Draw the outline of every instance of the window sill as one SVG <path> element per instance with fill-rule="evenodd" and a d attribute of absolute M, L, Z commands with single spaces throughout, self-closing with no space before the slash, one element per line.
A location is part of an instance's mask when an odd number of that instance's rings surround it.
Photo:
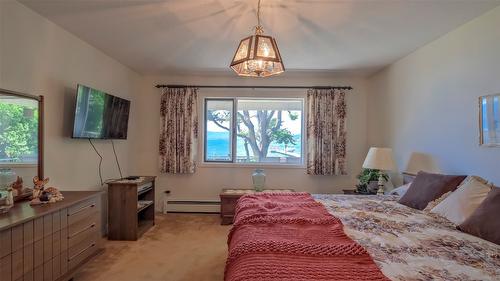
<path fill-rule="evenodd" d="M 270 164 L 265 163 L 261 164 L 254 164 L 232 163 L 216 163 L 206 162 L 203 162 L 199 163 L 198 167 L 207 168 L 253 168 L 253 169 L 257 168 L 274 169 L 306 169 L 306 166 L 302 164 L 276 164 L 268 163 Z"/>
<path fill-rule="evenodd" d="M 0 168 L 34 168 L 38 167 L 38 164 L 34 163 L 0 163 Z"/>

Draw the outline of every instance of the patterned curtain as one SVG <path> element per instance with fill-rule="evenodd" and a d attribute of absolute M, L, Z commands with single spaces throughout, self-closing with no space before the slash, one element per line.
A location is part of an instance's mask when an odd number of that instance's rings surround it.
<path fill-rule="evenodd" d="M 198 138 L 198 121 L 197 104 L 198 96 L 197 89 L 193 88 L 166 88 L 163 93 L 161 99 L 161 123 L 159 149 L 160 171 L 163 173 L 194 173 L 196 168 L 196 157 Z"/>
<path fill-rule="evenodd" d="M 308 108 L 307 117 L 307 173 L 313 175 L 346 175 L 346 130 L 345 126 L 346 112 L 345 91 L 336 89 L 310 89 L 307 93 L 307 104 Z"/>

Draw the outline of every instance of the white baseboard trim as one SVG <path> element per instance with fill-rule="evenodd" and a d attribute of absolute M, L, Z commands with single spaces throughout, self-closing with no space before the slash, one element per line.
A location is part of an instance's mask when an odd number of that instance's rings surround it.
<path fill-rule="evenodd" d="M 220 213 L 220 202 L 214 201 L 167 201 L 167 212 L 188 213 Z"/>

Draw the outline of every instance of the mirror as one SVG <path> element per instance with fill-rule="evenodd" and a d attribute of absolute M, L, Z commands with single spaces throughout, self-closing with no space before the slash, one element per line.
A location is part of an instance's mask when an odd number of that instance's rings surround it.
<path fill-rule="evenodd" d="M 496 146 L 500 147 L 500 94 L 493 95 L 483 96 L 479 98 L 479 104 L 480 112 L 479 116 L 480 140 L 480 145 L 487 146 Z"/>
<path fill-rule="evenodd" d="M 33 184 L 33 178 L 36 176 L 43 179 L 43 96 L 37 96 L 0 89 L 0 189 L 5 190 L 12 186 L 14 199 L 16 201 L 29 198 L 31 195 Z"/>

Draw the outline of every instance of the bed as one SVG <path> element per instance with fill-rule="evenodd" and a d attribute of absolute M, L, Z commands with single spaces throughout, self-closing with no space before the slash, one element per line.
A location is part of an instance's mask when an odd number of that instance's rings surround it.
<path fill-rule="evenodd" d="M 243 196 L 238 203 L 235 222 L 228 239 L 229 252 L 224 279 L 233 281 L 242 280 L 459 280 L 500 280 L 500 246 L 459 231 L 448 221 L 436 215 L 413 209 L 397 203 L 398 197 L 370 195 L 363 196 L 341 195 L 310 195 L 306 193 Z"/>

